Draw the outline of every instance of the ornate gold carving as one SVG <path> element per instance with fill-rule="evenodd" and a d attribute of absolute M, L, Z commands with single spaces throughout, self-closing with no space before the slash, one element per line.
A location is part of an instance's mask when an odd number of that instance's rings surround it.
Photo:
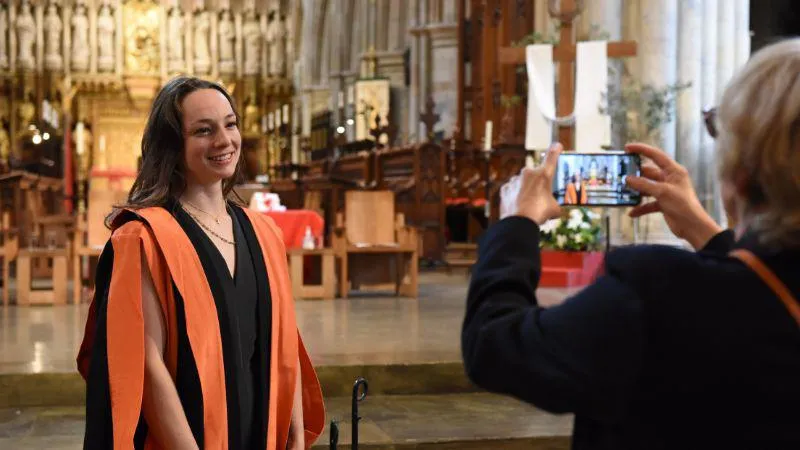
<path fill-rule="evenodd" d="M 0 117 L 0 172 L 8 160 L 10 153 L 11 144 L 9 134 L 6 128 L 6 123 L 5 117 Z"/>
<path fill-rule="evenodd" d="M 130 0 L 123 6 L 124 50 L 126 72 L 130 74 L 157 74 L 160 69 L 160 23 L 161 19 L 158 5 L 150 0 Z"/>

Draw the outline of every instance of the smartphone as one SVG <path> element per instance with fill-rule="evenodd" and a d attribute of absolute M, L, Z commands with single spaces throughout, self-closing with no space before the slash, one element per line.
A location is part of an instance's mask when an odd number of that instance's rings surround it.
<path fill-rule="evenodd" d="M 640 175 L 641 161 L 639 155 L 618 151 L 606 151 L 595 153 L 564 152 L 559 156 L 558 167 L 553 183 L 553 192 L 560 205 L 619 207 L 638 205 L 642 202 L 640 193 L 631 189 L 626 185 L 625 180 L 628 175 Z"/>

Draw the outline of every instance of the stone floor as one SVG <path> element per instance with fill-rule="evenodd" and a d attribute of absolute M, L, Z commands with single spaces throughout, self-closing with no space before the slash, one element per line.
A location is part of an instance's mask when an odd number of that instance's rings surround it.
<path fill-rule="evenodd" d="M 463 274 L 424 273 L 421 277 L 419 299 L 397 298 L 390 295 L 356 294 L 348 299 L 296 301 L 298 324 L 315 365 L 338 364 L 383 364 L 449 362 L 461 360 L 459 335 L 464 313 L 467 279 Z M 75 372 L 75 357 L 83 335 L 88 305 L 73 305 L 17 308 L 13 306 L 0 309 L 0 373 Z M 564 299 L 568 292 L 561 289 L 542 289 L 538 292 L 541 304 L 554 304 Z"/>
<path fill-rule="evenodd" d="M 435 448 L 514 448 L 542 449 L 569 448 L 569 435 L 572 425 L 572 417 L 549 415 L 522 403 L 503 397 L 481 393 L 460 395 L 398 396 L 369 397 L 360 404 L 359 447 L 374 449 L 419 448 L 423 446 Z M 0 409 L 0 449 L 30 449 L 73 450 L 81 448 L 84 425 L 83 409 L 79 407 Z M 341 397 L 326 400 L 330 419 L 337 422 L 339 429 L 338 444 L 343 448 L 351 443 L 350 399 Z M 329 448 L 328 427 L 313 448 Z"/>
<path fill-rule="evenodd" d="M 324 385 L 335 386 L 326 390 L 327 419 L 340 421 L 340 448 L 350 448 L 350 400 L 347 396 L 355 374 L 362 374 L 370 380 L 370 396 L 361 404 L 360 449 L 488 449 L 499 448 L 568 449 L 572 417 L 549 415 L 518 401 L 465 388 L 466 380 L 460 365 L 460 331 L 468 279 L 462 274 L 425 273 L 420 277 L 420 299 L 396 298 L 387 294 L 355 295 L 346 300 L 296 302 L 299 326 Z M 44 449 L 64 450 L 81 448 L 83 431 L 82 382 L 75 372 L 75 356 L 83 331 L 88 305 L 71 305 L 62 307 L 0 308 L 0 396 L 7 397 L 8 402 L 0 401 L 0 449 Z M 543 289 L 538 292 L 541 304 L 556 304 L 570 293 L 559 289 Z M 46 394 L 44 402 L 37 398 L 34 403 L 14 402 L 25 396 Z M 328 427 L 314 448 L 328 448 Z"/>

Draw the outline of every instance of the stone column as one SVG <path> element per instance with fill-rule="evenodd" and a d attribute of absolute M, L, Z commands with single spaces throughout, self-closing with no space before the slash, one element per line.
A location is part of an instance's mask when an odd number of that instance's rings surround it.
<path fill-rule="evenodd" d="M 736 46 L 737 42 L 736 27 L 736 6 L 734 2 L 720 2 L 718 6 L 717 33 L 717 58 L 716 104 L 718 104 L 728 84 L 736 70 Z M 708 169 L 712 171 L 709 181 L 711 188 L 707 193 L 709 197 L 707 209 L 716 219 L 724 223 L 726 220 L 722 206 L 720 188 L 714 165 L 710 165 Z M 715 163 L 715 158 L 711 157 L 711 164 Z"/>
<path fill-rule="evenodd" d="M 555 36 L 556 32 L 555 32 L 553 19 L 551 18 L 549 14 L 546 0 L 535 1 L 534 8 L 534 30 L 546 38 L 551 36 Z"/>
<path fill-rule="evenodd" d="M 718 102 L 734 72 L 736 67 L 736 9 L 733 2 L 723 4 L 725 5 L 720 4 L 718 10 L 717 69 L 717 100 Z"/>
<path fill-rule="evenodd" d="M 429 25 L 428 29 L 431 41 L 431 59 L 432 65 L 430 73 L 431 81 L 430 88 L 436 107 L 436 111 L 440 116 L 440 120 L 435 127 L 435 132 L 444 131 L 444 137 L 448 138 L 452 135 L 457 119 L 457 73 L 455 69 L 458 65 L 458 28 L 456 23 L 442 23 Z M 419 98 L 420 105 L 424 105 L 426 98 Z M 420 141 L 424 140 L 420 135 Z"/>
<path fill-rule="evenodd" d="M 658 88 L 676 83 L 677 75 L 679 13 L 678 0 L 640 0 L 640 31 L 638 56 L 641 82 Z M 640 237 L 651 243 L 679 245 L 679 240 L 670 232 L 661 214 L 647 216 L 641 223 L 643 233 Z M 662 126 L 655 143 L 674 159 L 676 154 L 676 125 L 673 121 Z"/>
<path fill-rule="evenodd" d="M 717 0 L 704 0 L 703 5 L 703 27 L 702 50 L 703 54 L 700 85 L 703 108 L 711 108 L 717 104 L 717 58 L 718 54 L 717 47 L 718 24 L 717 20 L 719 5 Z M 714 183 L 713 181 L 716 177 L 716 171 L 714 167 L 714 153 L 715 141 L 704 129 L 701 135 L 701 152 L 699 164 L 699 171 L 700 181 L 697 186 L 698 195 L 701 202 L 708 211 L 712 211 L 712 206 Z"/>
<path fill-rule="evenodd" d="M 750 0 L 736 0 L 736 65 L 737 69 L 742 67 L 746 63 L 750 56 L 751 48 L 750 7 Z"/>
<path fill-rule="evenodd" d="M 408 28 L 411 35 L 410 42 L 410 87 L 408 91 L 408 116 L 407 135 L 406 142 L 412 136 L 417 140 L 420 132 L 419 117 L 420 102 L 418 101 L 421 96 L 423 79 L 420 75 L 422 70 L 427 66 L 423 57 L 422 16 L 422 12 L 424 0 L 410 0 L 410 11 L 408 23 Z"/>
<path fill-rule="evenodd" d="M 405 83 L 405 78 L 404 55 L 403 51 L 393 50 L 388 51 L 382 51 L 377 53 L 377 59 L 378 75 L 390 79 L 390 115 L 388 119 L 390 123 L 397 127 L 398 136 L 401 136 L 409 130 L 405 119 L 407 116 L 407 99 Z"/>
<path fill-rule="evenodd" d="M 677 100 L 676 108 L 677 118 L 677 140 L 676 159 L 688 169 L 692 178 L 694 186 L 698 187 L 701 180 L 699 170 L 701 166 L 701 146 L 703 127 L 702 115 L 703 103 L 702 88 L 703 70 L 702 66 L 703 62 L 702 46 L 697 44 L 703 40 L 703 0 L 680 0 L 679 11 L 680 34 L 679 39 L 678 68 L 678 80 L 682 83 L 691 83 L 690 87 L 681 93 Z"/>

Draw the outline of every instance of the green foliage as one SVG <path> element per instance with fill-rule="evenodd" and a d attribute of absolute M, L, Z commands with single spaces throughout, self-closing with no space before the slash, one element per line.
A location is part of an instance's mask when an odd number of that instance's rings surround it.
<path fill-rule="evenodd" d="M 522 97 L 518 95 L 514 95 L 510 96 L 502 95 L 501 98 L 501 103 L 503 107 L 507 109 L 512 108 L 522 103 Z"/>
<path fill-rule="evenodd" d="M 524 47 L 528 45 L 541 44 L 547 44 L 558 45 L 560 38 L 557 34 L 560 30 L 560 23 L 555 23 L 554 30 L 555 34 L 546 35 L 536 31 L 529 34 L 517 41 L 512 42 L 512 47 Z M 577 36 L 577 41 L 579 42 L 597 40 L 610 40 L 610 33 L 604 30 L 598 25 L 591 25 L 590 29 L 588 33 Z"/>
<path fill-rule="evenodd" d="M 609 86 L 606 98 L 608 104 L 606 108 L 601 108 L 602 112 L 611 116 L 612 122 L 619 125 L 619 139 L 623 142 L 647 142 L 655 144 L 660 140 L 660 131 L 663 125 L 673 120 L 675 113 L 675 102 L 680 93 L 691 86 L 690 82 L 673 84 L 661 87 L 641 83 L 631 80 L 624 80 L 618 84 L 612 82 Z"/>
<path fill-rule="evenodd" d="M 557 45 L 558 41 L 558 37 L 552 35 L 546 36 L 539 32 L 534 32 L 525 36 L 521 40 L 512 42 L 512 47 L 524 47 L 529 45 L 540 44 L 548 44 Z"/>
<path fill-rule="evenodd" d="M 600 246 L 602 227 L 599 215 L 587 208 L 572 208 L 565 211 L 561 218 L 551 220 L 543 224 L 540 228 L 540 248 L 568 251 L 590 251 L 597 250 Z"/>

